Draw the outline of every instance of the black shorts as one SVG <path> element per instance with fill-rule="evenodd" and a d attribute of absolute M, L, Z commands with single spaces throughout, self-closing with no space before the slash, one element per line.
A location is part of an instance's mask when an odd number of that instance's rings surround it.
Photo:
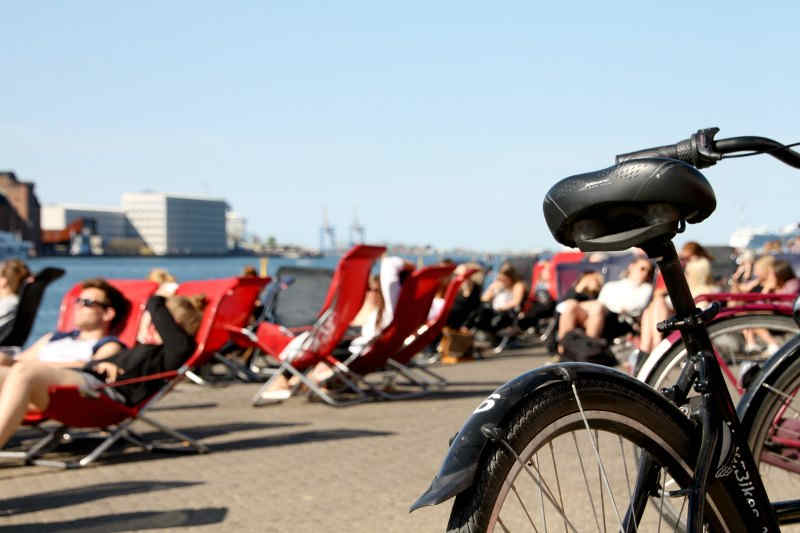
<path fill-rule="evenodd" d="M 621 319 L 617 313 L 606 309 L 602 334 L 603 339 L 611 340 L 628 334 L 629 333 L 634 332 L 632 326 L 627 322 Z"/>

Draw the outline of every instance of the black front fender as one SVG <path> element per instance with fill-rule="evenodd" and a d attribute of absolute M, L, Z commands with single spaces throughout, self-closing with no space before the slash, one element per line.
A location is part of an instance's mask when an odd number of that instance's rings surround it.
<path fill-rule="evenodd" d="M 452 441 L 443 464 L 429 487 L 411 507 L 410 511 L 429 505 L 436 505 L 460 493 L 472 484 L 482 452 L 488 439 L 480 429 L 487 424 L 501 425 L 509 413 L 524 399 L 549 384 L 556 382 L 572 381 L 577 378 L 600 374 L 612 375 L 617 379 L 622 379 L 639 389 L 646 389 L 653 394 L 657 394 L 654 390 L 635 379 L 614 369 L 592 364 L 570 363 L 561 363 L 542 367 L 524 374 L 501 386 L 486 398 L 472 414 Z"/>

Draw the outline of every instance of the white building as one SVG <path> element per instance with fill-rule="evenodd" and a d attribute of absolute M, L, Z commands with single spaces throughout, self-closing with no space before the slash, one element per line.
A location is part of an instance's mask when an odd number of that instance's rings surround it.
<path fill-rule="evenodd" d="M 198 196 L 176 195 L 152 192 L 124 193 L 122 197 L 122 209 L 132 225 L 153 253 L 157 255 L 174 254 L 223 254 L 227 252 L 226 220 L 227 203 L 221 199 Z"/>
<path fill-rule="evenodd" d="M 227 243 L 228 249 L 232 250 L 238 248 L 244 240 L 246 231 L 246 219 L 240 214 L 234 211 L 228 211 L 226 214 L 226 225 Z"/>

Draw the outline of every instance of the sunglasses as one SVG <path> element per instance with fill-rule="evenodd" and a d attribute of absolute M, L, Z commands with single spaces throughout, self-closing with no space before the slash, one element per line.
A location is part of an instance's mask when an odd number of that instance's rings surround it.
<path fill-rule="evenodd" d="M 107 303 L 87 298 L 81 298 L 79 297 L 75 299 L 75 304 L 85 307 L 94 307 L 107 308 L 111 306 Z"/>

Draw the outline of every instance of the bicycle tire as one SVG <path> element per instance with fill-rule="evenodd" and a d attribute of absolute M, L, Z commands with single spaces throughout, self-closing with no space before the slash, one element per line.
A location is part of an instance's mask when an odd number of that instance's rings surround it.
<path fill-rule="evenodd" d="M 725 335 L 732 334 L 737 334 L 746 329 L 766 329 L 772 332 L 793 336 L 800 332 L 800 328 L 794 320 L 789 316 L 774 314 L 748 314 L 724 317 L 710 324 L 707 329 L 712 342 L 715 346 L 719 346 L 718 339 Z M 683 342 L 680 338 L 660 357 L 658 362 L 647 376 L 643 378 L 644 382 L 658 390 L 672 385 L 677 378 L 682 363 L 686 357 L 686 349 Z M 740 395 L 730 381 L 730 377 L 723 372 L 727 382 L 735 404 L 740 400 Z M 764 362 L 767 357 L 762 356 L 748 357 L 740 354 L 738 361 L 745 361 Z M 718 349 L 728 360 L 733 359 L 735 364 L 737 355 L 731 351 Z M 739 378 L 739 370 L 733 365 L 728 365 L 735 377 Z M 778 342 L 788 340 L 784 338 Z"/>
<path fill-rule="evenodd" d="M 484 448 L 473 485 L 456 496 L 447 531 L 453 533 L 477 533 L 512 530 L 504 508 L 507 499 L 516 508 L 516 499 L 524 502 L 521 494 L 536 501 L 535 488 L 525 487 L 523 483 L 534 484 L 523 475 L 517 487 L 523 464 L 549 469 L 548 462 L 552 459 L 555 482 L 540 477 L 539 510 L 533 518 L 527 510 L 522 514 L 509 508 L 511 521 L 518 514 L 530 522 L 524 530 L 547 530 L 542 525 L 548 514 L 542 495 L 543 491 L 550 494 L 548 501 L 555 510 L 555 523 L 569 531 L 583 531 L 574 524 L 586 523 L 586 529 L 602 530 L 595 500 L 604 501 L 603 490 L 593 490 L 589 485 L 577 433 L 592 447 L 591 441 L 596 438 L 598 450 L 618 437 L 625 475 L 619 491 L 607 490 L 609 502 L 614 501 L 615 513 L 602 507 L 600 514 L 605 524 L 607 517 L 612 516 L 610 531 L 620 529 L 619 521 L 615 524 L 613 515 L 620 512 L 613 494 L 625 496 L 626 484 L 629 498 L 631 484 L 628 465 L 633 460 L 632 475 L 637 474 L 633 449 L 638 446 L 649 452 L 670 476 L 658 479 L 661 487 L 669 480 L 678 484 L 673 488 L 686 487 L 691 482 L 694 445 L 694 425 L 676 408 L 672 408 L 651 391 L 643 392 L 611 376 L 593 376 L 574 382 L 583 410 L 579 409 L 570 383 L 555 383 L 544 388 L 525 400 L 508 416 L 501 429 L 502 437 L 522 458 L 518 461 L 501 442 L 490 442 Z M 720 485 L 712 485 L 706 509 L 710 531 L 739 531 L 742 527 L 741 516 Z M 574 436 L 576 457 L 568 457 L 566 468 L 583 472 L 586 496 L 579 492 L 584 490 L 579 480 L 569 495 L 570 513 L 573 508 L 578 518 L 567 518 L 559 472 L 552 443 L 569 443 L 568 433 Z M 652 524 L 663 524 L 660 510 L 645 505 L 645 514 L 638 527 L 639 531 L 655 530 Z M 601 460 L 590 467 L 597 468 L 597 479 L 605 478 L 600 485 L 620 480 L 622 470 L 618 464 L 610 477 Z M 630 441 L 631 457 L 626 456 L 623 438 Z M 553 486 L 561 498 L 560 510 Z M 567 449 L 558 447 L 560 459 Z M 586 430 L 583 415 L 586 421 L 594 431 Z M 623 516 L 628 504 L 621 506 Z M 591 453 L 586 454 L 587 463 Z"/>
<path fill-rule="evenodd" d="M 748 443 L 758 466 L 769 498 L 771 502 L 797 499 L 798 494 L 797 488 L 800 481 L 800 447 L 780 442 L 779 437 L 789 437 L 793 440 L 798 440 L 797 430 L 800 426 L 800 400 L 797 393 L 800 388 L 800 347 L 798 347 L 791 363 L 785 369 L 766 381 L 761 385 L 767 392 L 760 396 L 759 404 L 750 406 L 755 414 L 747 417 L 748 424 L 746 428 Z M 793 530 L 782 524 L 782 531 L 800 531 L 800 525 L 795 525 Z"/>

